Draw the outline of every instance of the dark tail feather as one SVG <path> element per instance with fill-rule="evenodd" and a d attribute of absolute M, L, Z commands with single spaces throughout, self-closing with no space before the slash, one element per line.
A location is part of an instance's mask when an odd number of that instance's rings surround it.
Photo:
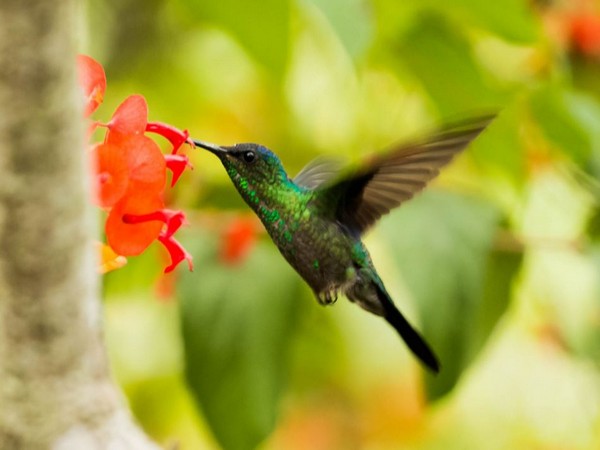
<path fill-rule="evenodd" d="M 435 373 L 439 372 L 440 366 L 439 361 L 429 346 L 421 336 L 410 324 L 395 306 L 387 293 L 378 286 L 377 290 L 378 296 L 382 304 L 384 312 L 383 317 L 392 325 L 402 338 L 413 353 L 430 369 Z"/>

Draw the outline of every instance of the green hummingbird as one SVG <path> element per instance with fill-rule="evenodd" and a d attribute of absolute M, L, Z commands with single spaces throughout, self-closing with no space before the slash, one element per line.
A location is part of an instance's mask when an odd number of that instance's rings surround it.
<path fill-rule="evenodd" d="M 351 170 L 342 171 L 338 162 L 317 158 L 300 171 L 294 179 L 289 177 L 280 160 L 272 151 L 261 145 L 253 143 L 242 143 L 231 146 L 221 146 L 206 142 L 194 140 L 194 144 L 211 152 L 219 158 L 231 180 L 245 201 L 259 217 L 270 236 L 284 257 L 312 289 L 322 306 L 334 303 L 340 293 L 368 311 L 382 317 L 394 327 L 410 349 L 428 368 L 437 373 L 441 364 L 429 346 L 395 306 L 375 268 L 361 237 L 383 215 L 411 198 L 439 173 L 439 169 L 445 165 L 483 131 L 493 117 L 482 117 L 445 128 L 425 139 L 396 147 L 387 152 L 375 156 Z"/>

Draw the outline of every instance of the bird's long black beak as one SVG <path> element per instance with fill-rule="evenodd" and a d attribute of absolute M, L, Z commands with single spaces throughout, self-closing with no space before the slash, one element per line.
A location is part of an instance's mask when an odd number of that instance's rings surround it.
<path fill-rule="evenodd" d="M 198 140 L 192 140 L 195 146 L 206 149 L 214 154 L 218 155 L 218 153 L 223 154 L 228 152 L 226 148 L 217 145 L 212 143 L 200 141 Z"/>

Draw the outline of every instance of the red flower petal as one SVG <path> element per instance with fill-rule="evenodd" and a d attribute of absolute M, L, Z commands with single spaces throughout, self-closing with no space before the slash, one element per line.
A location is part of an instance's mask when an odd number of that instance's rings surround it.
<path fill-rule="evenodd" d="M 167 238 L 165 234 L 161 234 L 158 239 L 164 246 L 168 252 L 171 258 L 171 264 L 165 268 L 164 273 L 168 273 L 174 270 L 177 265 L 184 260 L 187 261 L 189 270 L 193 272 L 193 259 L 191 255 L 186 251 L 180 243 L 171 236 Z"/>
<path fill-rule="evenodd" d="M 233 264 L 240 263 L 246 257 L 256 241 L 257 235 L 257 228 L 256 219 L 251 216 L 239 216 L 229 223 L 222 236 L 221 241 L 220 255 L 221 261 L 227 264 Z"/>
<path fill-rule="evenodd" d="M 185 169 L 188 167 L 192 168 L 188 156 L 182 155 L 170 154 L 172 155 L 165 155 L 165 159 L 167 168 L 171 170 L 173 174 L 171 184 L 172 188 L 176 183 Z"/>
<path fill-rule="evenodd" d="M 124 215 L 142 215 L 149 214 L 162 209 L 164 205 L 163 201 L 157 195 L 150 195 L 146 192 L 140 191 L 127 192 L 124 198 L 113 206 L 106 222 L 105 230 L 108 242 L 115 252 L 121 255 L 128 256 L 137 255 L 143 252 L 150 244 L 154 240 L 158 237 L 163 227 L 163 222 L 160 220 L 149 220 L 137 223 L 127 223 L 124 219 Z"/>
<path fill-rule="evenodd" d="M 193 143 L 189 137 L 189 133 L 188 130 L 182 130 L 167 124 L 159 122 L 149 122 L 146 127 L 146 131 L 155 133 L 160 135 L 167 139 L 172 144 L 173 148 L 171 153 L 176 154 L 180 147 L 186 142 L 193 146 Z"/>
<path fill-rule="evenodd" d="M 125 156 L 128 165 L 130 189 L 145 191 L 146 195 L 156 194 L 162 192 L 166 182 L 166 163 L 164 157 L 156 143 L 149 138 L 143 135 L 133 135 L 124 139 L 119 142 L 119 146 Z"/>
<path fill-rule="evenodd" d="M 85 99 L 84 116 L 87 117 L 93 113 L 103 101 L 104 93 L 106 89 L 106 77 L 103 67 L 97 61 L 90 57 L 85 55 L 78 55 L 77 60 L 79 83 L 83 91 Z"/>
<path fill-rule="evenodd" d="M 141 135 L 145 130 L 147 122 L 148 108 L 145 98 L 140 95 L 131 95 L 122 102 L 116 110 L 108 124 L 109 131 L 107 137 L 107 142 L 112 142 L 123 138 L 123 135 Z"/>
<path fill-rule="evenodd" d="M 110 207 L 120 200 L 125 193 L 129 184 L 128 177 L 129 173 L 128 164 L 122 149 L 110 144 L 99 144 L 93 148 L 91 154 L 92 160 L 95 164 L 96 181 L 95 190 L 95 202 L 102 207 Z"/>

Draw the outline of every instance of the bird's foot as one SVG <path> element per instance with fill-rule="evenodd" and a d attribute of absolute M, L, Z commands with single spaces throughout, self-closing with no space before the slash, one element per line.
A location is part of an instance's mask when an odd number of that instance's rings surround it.
<path fill-rule="evenodd" d="M 316 296 L 319 303 L 324 306 L 330 305 L 334 304 L 337 300 L 338 296 L 338 292 L 334 290 L 327 290 L 329 291 L 324 291 L 317 294 Z"/>

